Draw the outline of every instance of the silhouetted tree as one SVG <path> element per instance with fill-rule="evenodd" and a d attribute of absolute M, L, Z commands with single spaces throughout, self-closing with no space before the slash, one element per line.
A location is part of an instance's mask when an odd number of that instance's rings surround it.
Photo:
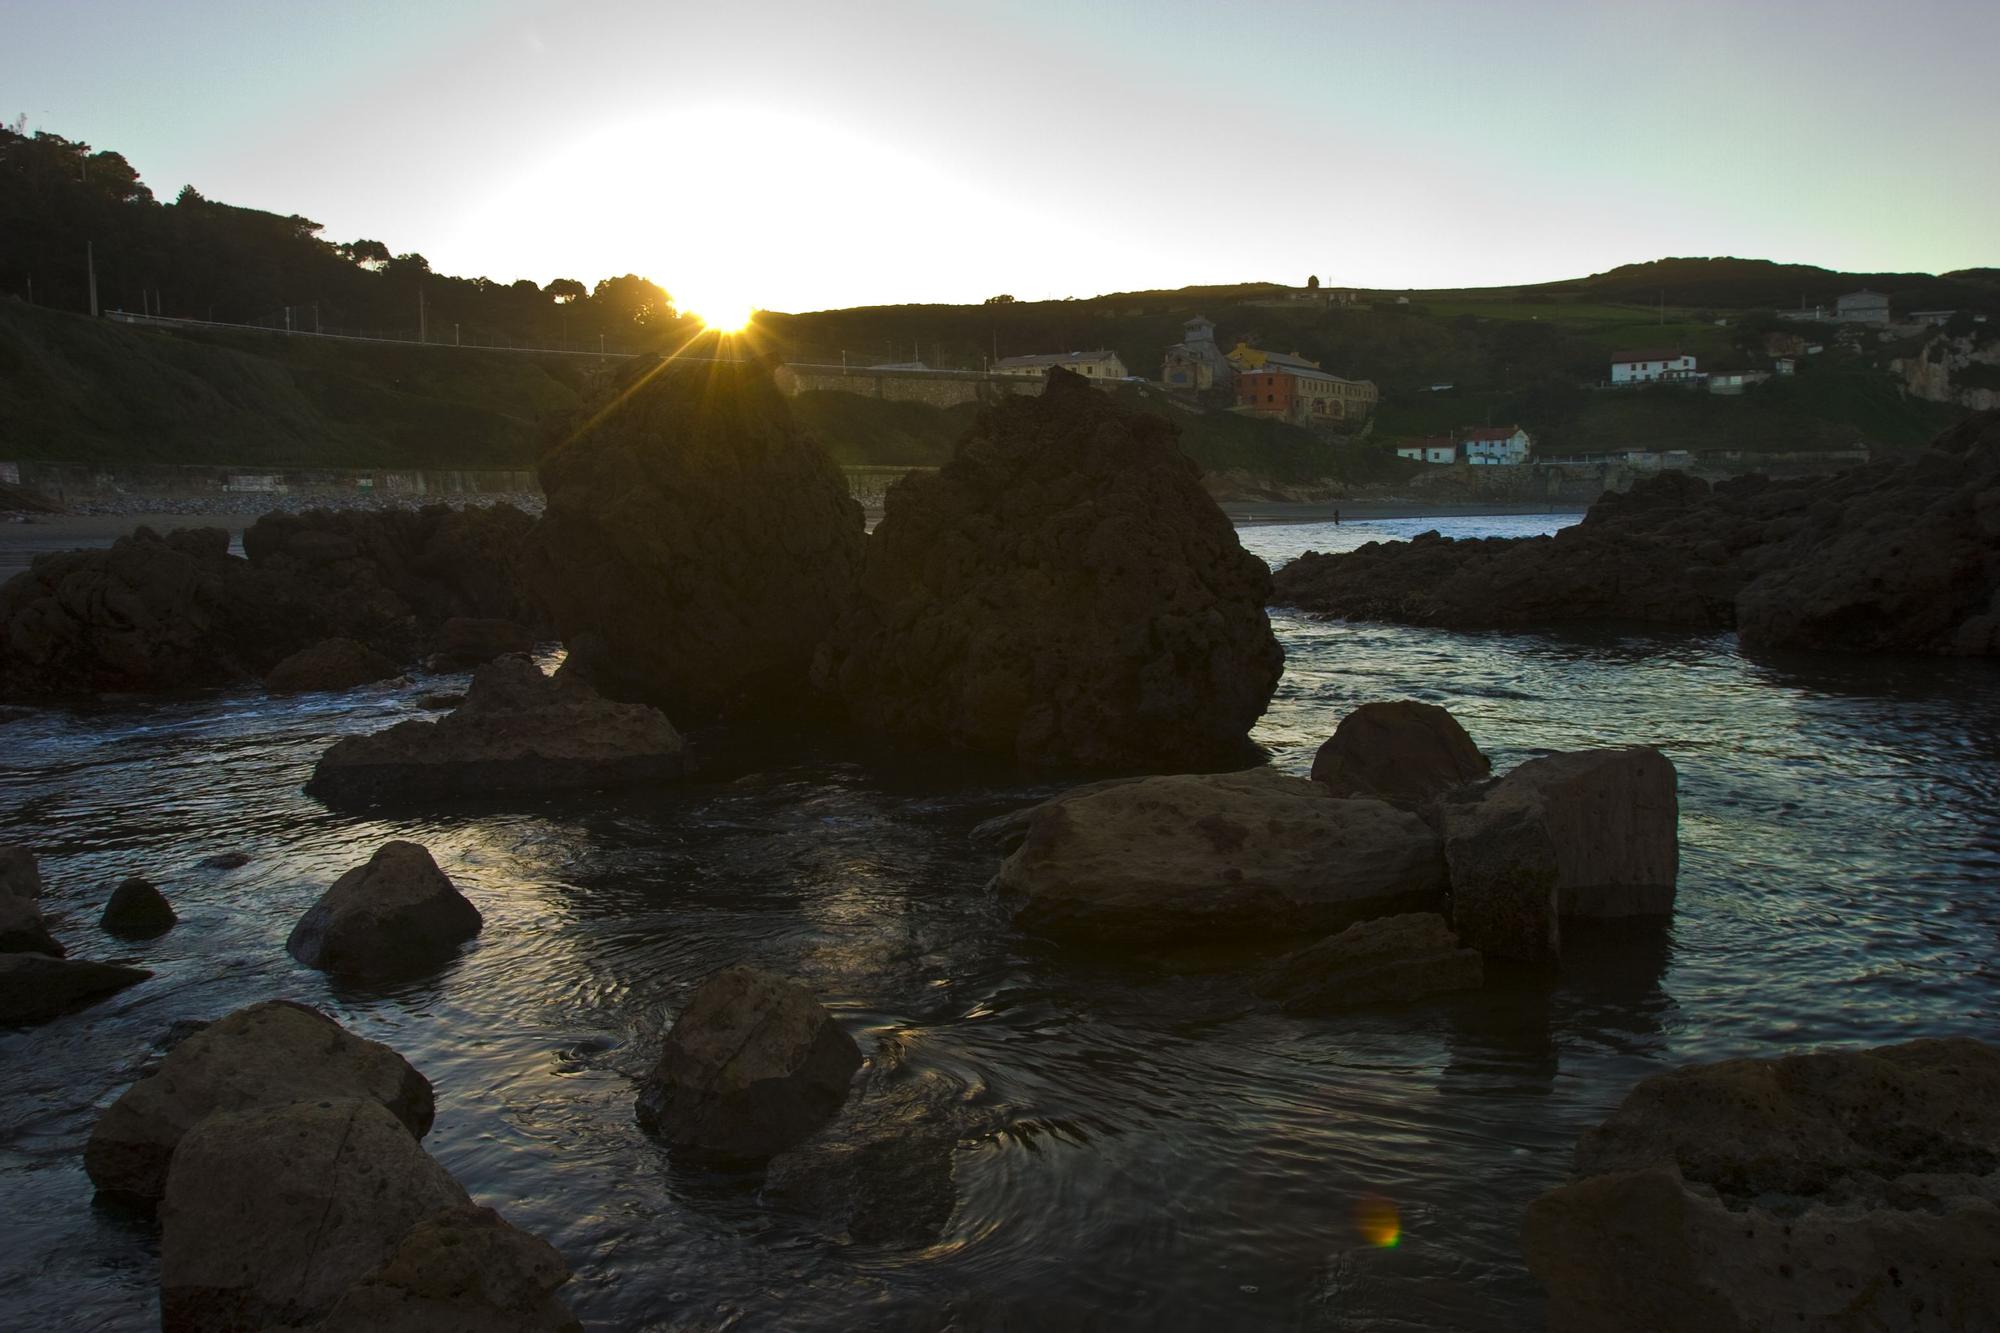
<path fill-rule="evenodd" d="M 1320 286 L 1320 281 L 1317 275 L 1309 275 L 1307 286 L 1307 290 L 1318 290 Z"/>

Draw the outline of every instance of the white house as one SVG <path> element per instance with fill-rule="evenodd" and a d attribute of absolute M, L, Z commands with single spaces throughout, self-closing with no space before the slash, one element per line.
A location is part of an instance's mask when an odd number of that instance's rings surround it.
<path fill-rule="evenodd" d="M 1462 441 L 1466 462 L 1477 465 L 1517 465 L 1527 462 L 1531 451 L 1531 436 L 1523 429 L 1516 425 L 1507 427 L 1486 427 L 1469 429 L 1463 432 Z"/>
<path fill-rule="evenodd" d="M 1865 289 L 1837 298 L 1835 320 L 1843 323 L 1886 324 L 1890 322 L 1890 302 L 1887 295 Z"/>
<path fill-rule="evenodd" d="M 1611 383 L 1615 385 L 1661 381 L 1683 381 L 1699 377 L 1695 356 L 1675 351 L 1644 350 L 1621 354 L 1611 362 Z"/>
<path fill-rule="evenodd" d="M 1044 376 L 1049 368 L 1058 366 L 1075 373 L 1094 378 L 1123 379 L 1128 377 L 1127 369 L 1114 351 L 1097 350 L 1065 353 L 1038 354 L 1009 357 L 995 362 L 991 368 L 995 374 L 1037 377 Z"/>
<path fill-rule="evenodd" d="M 1450 437 L 1426 437 L 1397 447 L 1397 456 L 1428 464 L 1442 464 L 1447 465 L 1457 462 L 1459 447 Z"/>

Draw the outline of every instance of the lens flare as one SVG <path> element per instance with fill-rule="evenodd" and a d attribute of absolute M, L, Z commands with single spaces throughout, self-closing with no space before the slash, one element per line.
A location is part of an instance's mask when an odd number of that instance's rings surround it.
<path fill-rule="evenodd" d="M 1394 1248 L 1399 1244 L 1401 1233 L 1399 1214 L 1395 1204 L 1387 1198 L 1375 1195 L 1366 1195 L 1355 1201 L 1354 1220 L 1357 1231 L 1368 1244 L 1381 1248 Z"/>

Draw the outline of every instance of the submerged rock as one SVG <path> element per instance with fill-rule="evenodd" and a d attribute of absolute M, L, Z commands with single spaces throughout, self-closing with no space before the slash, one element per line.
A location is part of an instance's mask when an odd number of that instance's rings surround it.
<path fill-rule="evenodd" d="M 459 891 L 420 844 L 394 840 L 381 846 L 367 863 L 344 873 L 300 920 L 287 941 L 287 951 L 306 966 L 358 978 L 391 978 L 429 971 L 454 957 L 460 944 L 476 935 L 483 925 L 480 913 Z"/>
<path fill-rule="evenodd" d="M 213 1112 L 361 1097 L 382 1103 L 412 1140 L 428 1133 L 435 1113 L 431 1084 L 393 1049 L 352 1035 L 320 1012 L 288 1001 L 267 1001 L 240 1009 L 177 1042 L 157 1070 L 128 1088 L 96 1122 L 85 1149 L 85 1168 L 98 1191 L 156 1200 L 165 1189 L 168 1166 L 184 1134 Z"/>
<path fill-rule="evenodd" d="M 271 694 L 284 694 L 346 690 L 392 678 L 401 673 L 397 664 L 356 640 L 345 638 L 324 640 L 287 657 L 272 668 L 265 678 L 265 687 Z"/>
<path fill-rule="evenodd" d="M 559 1253 L 549 1244 L 510 1225 L 491 1209 L 469 1206 L 440 1211 L 413 1226 L 379 1268 L 349 1287 L 325 1319 L 312 1325 L 313 1333 L 558 1333 L 581 1332 L 581 1325 L 554 1294 L 572 1275 Z"/>
<path fill-rule="evenodd" d="M 1405 806 L 1416 806 L 1451 789 L 1488 777 L 1491 763 L 1447 709 L 1413 700 L 1365 703 L 1343 717 L 1332 736 L 1317 751 L 1311 771 L 1312 780 L 1326 784 L 1336 795 L 1370 797 Z"/>
<path fill-rule="evenodd" d="M 557 791 L 658 783 L 678 779 L 686 770 L 685 743 L 665 715 L 648 705 L 611 702 L 564 673 L 548 678 L 529 659 L 514 657 L 492 662 L 476 671 L 463 704 L 440 720 L 409 720 L 372 735 L 343 738 L 322 755 L 305 790 L 332 803 L 355 804 L 444 798 L 507 791 Z"/>
<path fill-rule="evenodd" d="M 993 884 L 1015 904 L 1015 923 L 1037 932 L 1125 945 L 1150 945 L 1331 931 L 1370 917 L 1438 909 L 1447 887 L 1438 836 L 1415 815 L 1378 801 L 1338 799 L 1323 785 L 1260 768 L 1239 773 L 1154 777 L 1037 807 L 1022 845 L 1003 863 Z"/>
<path fill-rule="evenodd" d="M 161 1206 L 161 1327 L 168 1333 L 222 1333 L 304 1323 L 328 1314 L 351 1287 L 381 1269 L 415 1227 L 441 1211 L 471 1206 L 465 1191 L 378 1101 L 362 1098 L 320 1100 L 213 1113 L 188 1130 L 174 1154 Z"/>
<path fill-rule="evenodd" d="M 177 923 L 177 917 L 167 900 L 153 884 L 140 877 L 131 877 L 120 883 L 114 891 L 100 919 L 100 927 L 114 935 L 136 939 L 151 938 L 165 933 Z"/>
<path fill-rule="evenodd" d="M 540 474 L 548 505 L 535 547 L 540 581 L 577 671 L 613 696 L 653 701 L 681 719 L 719 714 L 794 713 L 803 705 L 813 650 L 849 597 L 864 542 L 863 516 L 838 469 L 817 442 L 798 427 L 764 367 L 732 364 L 669 365 L 635 362 L 607 396 L 607 405 L 543 461 Z"/>
<path fill-rule="evenodd" d="M 815 683 L 840 698 L 856 722 L 890 736 L 1058 767 L 1181 769 L 1237 762 L 1278 681 L 1283 659 L 1264 610 L 1271 579 L 1261 560 L 1242 549 L 1232 525 L 1201 486 L 1198 468 L 1175 447 L 1176 427 L 1158 417 L 1125 409 L 1075 375 L 1056 370 L 1040 398 L 1011 397 L 982 414 L 951 462 L 933 474 L 911 473 L 889 490 L 886 513 L 869 539 L 857 594 L 814 663 Z"/>
<path fill-rule="evenodd" d="M 659 1062 L 642 1084 L 636 1110 L 640 1123 L 675 1147 L 724 1157 L 765 1158 L 799 1141 L 823 1124 L 845 1100 L 851 1077 L 863 1062 L 858 1048 L 806 986 L 751 967 L 733 967 L 710 978 L 694 994 L 669 1033 Z"/>
<path fill-rule="evenodd" d="M 1552 962 L 1559 954 L 1561 917 L 1607 919 L 1671 915 L 1674 905 L 1678 865 L 1676 772 L 1659 750 L 1643 746 L 1557 754 L 1525 762 L 1496 783 L 1448 796 L 1441 808 L 1452 891 L 1452 922 L 1466 942 L 1491 957 L 1533 962 Z"/>
<path fill-rule="evenodd" d="M 239 868 L 249 863 L 252 858 L 248 853 L 239 850 L 219 853 L 203 858 L 198 864 L 201 868 L 218 869 L 232 869 Z"/>
<path fill-rule="evenodd" d="M 1462 948 L 1443 917 L 1434 913 L 1409 913 L 1357 923 L 1336 934 L 1285 957 L 1271 968 L 1259 986 L 1260 994 L 1280 1000 L 1286 1012 L 1311 1014 L 1384 1003 L 1406 1002 L 1439 992 L 1478 988 L 1483 983 L 1483 962 L 1477 951 Z"/>
<path fill-rule="evenodd" d="M 0 954 L 0 1026 L 23 1026 L 41 1023 L 100 1000 L 153 975 L 150 970 L 120 965 L 60 958 L 40 953 L 14 952 Z"/>
<path fill-rule="evenodd" d="M 1528 1210 L 1523 1238 L 1530 1271 L 1548 1288 L 1551 1333 L 1638 1327 L 1663 1333 L 1711 1333 L 1725 1329 L 1856 1328 L 1944 1333 L 2000 1325 L 2000 1047 L 1964 1039 L 1919 1041 L 1867 1050 L 1726 1061 L 1657 1075 L 1639 1083 L 1612 1116 L 1578 1143 L 1574 1181 L 1540 1197 Z"/>

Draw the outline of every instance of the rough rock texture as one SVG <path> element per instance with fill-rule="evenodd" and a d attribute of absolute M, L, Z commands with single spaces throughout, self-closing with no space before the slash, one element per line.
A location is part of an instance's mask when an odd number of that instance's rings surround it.
<path fill-rule="evenodd" d="M 1228 774 L 1154 777 L 1037 807 L 1024 843 L 1001 866 L 994 886 L 1015 904 L 1015 923 L 1038 932 L 1109 943 L 1142 945 L 1330 931 L 1369 917 L 1439 908 L 1447 881 L 1438 838 L 1417 816 L 1378 801 L 1338 799 L 1322 785 L 1263 769 Z"/>
<path fill-rule="evenodd" d="M 1039 804 L 1021 807 L 983 821 L 970 831 L 968 838 L 974 845 L 996 849 L 1004 853 L 1012 853 L 1024 841 L 1037 814 L 1046 806 L 1143 780 L 1142 776 L 1135 776 L 1100 780 L 1069 788 Z"/>
<path fill-rule="evenodd" d="M 1483 982 L 1483 962 L 1477 951 L 1462 948 L 1442 916 L 1432 913 L 1410 913 L 1361 922 L 1278 961 L 1260 982 L 1259 993 L 1280 1000 L 1285 1011 L 1310 1014 L 1384 1003 L 1404 1002 L 1439 992 L 1478 988 Z"/>
<path fill-rule="evenodd" d="M 1311 771 L 1312 780 L 1327 785 L 1336 795 L 1370 797 L 1405 806 L 1416 806 L 1450 789 L 1487 778 L 1491 764 L 1447 709 L 1413 700 L 1365 703 L 1343 717 L 1332 736 L 1318 750 Z"/>
<path fill-rule="evenodd" d="M 553 1293 L 572 1275 L 559 1254 L 544 1241 L 514 1228 L 490 1208 L 462 1207 L 443 1210 L 421 1221 L 405 1235 L 381 1267 L 349 1288 L 325 1319 L 311 1326 L 315 1333 L 566 1333 L 582 1326 Z"/>
<path fill-rule="evenodd" d="M 329 1313 L 349 1288 L 383 1267 L 415 1226 L 442 1210 L 470 1206 L 464 1191 L 379 1102 L 363 1098 L 318 1100 L 211 1114 L 188 1131 L 174 1155 L 161 1206 L 161 1326 L 165 1333 L 222 1333 L 306 1322 Z"/>
<path fill-rule="evenodd" d="M 686 772 L 685 742 L 664 714 L 647 705 L 611 702 L 563 672 L 548 678 L 529 659 L 511 656 L 479 668 L 463 703 L 442 719 L 405 721 L 378 733 L 341 739 L 322 756 L 305 790 L 330 802 L 352 804 L 441 798 L 501 791 L 549 791 L 655 783 L 676 779 Z"/>
<path fill-rule="evenodd" d="M 112 934 L 127 938 L 139 939 L 155 937 L 171 929 L 178 919 L 169 902 L 152 883 L 140 877 L 131 877 L 120 883 L 114 891 L 100 919 L 100 926 Z"/>
<path fill-rule="evenodd" d="M 1678 869 L 1676 772 L 1659 750 L 1642 746 L 1551 755 L 1524 763 L 1495 783 L 1448 794 L 1441 806 L 1446 858 L 1450 868 L 1453 924 L 1468 945 L 1492 957 L 1534 962 L 1552 962 L 1560 953 L 1560 917 L 1617 918 L 1671 915 Z"/>
<path fill-rule="evenodd" d="M 453 671 L 469 669 L 510 654 L 532 653 L 536 638 L 531 630 L 510 620 L 494 618 L 455 617 L 446 621 L 438 631 L 426 665 L 433 671 Z"/>
<path fill-rule="evenodd" d="M 1078 377 L 1057 370 L 1039 398 L 1011 397 L 982 414 L 950 463 L 934 474 L 910 474 L 889 490 L 885 515 L 870 538 L 857 595 L 815 663 L 815 682 L 841 698 L 857 723 L 889 735 L 1059 767 L 1186 769 L 1242 760 L 1246 736 L 1270 699 L 1284 661 L 1263 609 L 1271 584 L 1264 563 L 1241 548 L 1233 527 L 1201 485 L 1198 468 L 1175 448 L 1176 429 L 1163 419 L 1123 408 Z"/>
<path fill-rule="evenodd" d="M 38 953 L 61 958 L 67 951 L 48 931 L 38 900 L 10 895 L 0 895 L 0 953 Z"/>
<path fill-rule="evenodd" d="M 432 630 L 453 616 L 506 617 L 532 626 L 548 620 L 521 586 L 518 569 L 534 519 L 506 505 L 487 508 L 265 515 L 244 534 L 247 559 L 230 556 L 228 532 L 218 528 L 178 531 L 164 538 L 144 527 L 109 547 L 44 556 L 0 588 L 0 700 L 201 688 L 258 679 L 297 650 L 331 637 L 353 638 L 397 662 L 410 661 Z"/>
<path fill-rule="evenodd" d="M 401 977 L 434 969 L 455 956 L 459 945 L 477 934 L 483 923 L 479 912 L 457 889 L 420 844 L 394 840 L 381 846 L 367 863 L 343 874 L 300 920 L 287 940 L 287 952 L 305 965 L 358 979 Z"/>
<path fill-rule="evenodd" d="M 545 626 L 549 619 L 524 579 L 524 554 L 537 520 L 508 504 L 479 507 L 433 506 L 418 510 L 278 512 L 262 516 L 244 535 L 245 554 L 258 569 L 292 587 L 311 608 L 324 636 L 355 638 L 401 663 L 414 660 L 430 637 L 451 618 L 508 619 L 530 627 Z"/>
<path fill-rule="evenodd" d="M 835 1242 L 918 1247 L 935 1243 L 949 1222 L 957 1200 L 952 1170 L 959 1145 L 977 1142 L 997 1130 L 1000 1116 L 980 1104 L 977 1093 L 939 1072 L 917 1067 L 899 1040 L 881 1041 L 854 1089 L 835 1117 L 807 1140 L 769 1160 L 761 1196 L 769 1204 L 805 1218 Z"/>
<path fill-rule="evenodd" d="M 282 694 L 321 691 L 341 691 L 395 677 L 401 671 L 396 663 L 352 638 L 326 639 L 292 654 L 281 661 L 267 673 L 264 683 L 269 693 Z"/>
<path fill-rule="evenodd" d="M 840 1107 L 862 1058 L 856 1045 L 806 987 L 774 974 L 746 966 L 719 972 L 696 991 L 669 1033 L 659 1062 L 642 1084 L 636 1110 L 641 1124 L 674 1146 L 726 1157 L 765 1158 L 807 1137 Z"/>
<path fill-rule="evenodd" d="M 0 1026 L 23 1026 L 41 1023 L 97 1001 L 153 975 L 148 969 L 79 960 L 69 960 L 38 953 L 0 953 Z"/>
<path fill-rule="evenodd" d="M 24 847 L 13 844 L 0 845 L 0 897 L 16 897 L 39 900 L 43 887 L 36 858 Z"/>
<path fill-rule="evenodd" d="M 1846 1328 L 1947 1333 L 2000 1326 L 2000 1047 L 1958 1039 L 1697 1066 L 1643 1080 L 1603 1125 L 1585 1134 L 1577 1149 L 1576 1180 L 1543 1196 L 1528 1209 L 1523 1239 L 1530 1269 L 1549 1289 L 1549 1327 L 1555 1333 L 1638 1327 L 1663 1333 L 1748 1333 L 1753 1330 Z"/>
<path fill-rule="evenodd" d="M 725 713 L 793 713 L 805 701 L 813 650 L 850 594 L 864 542 L 863 514 L 825 450 L 794 423 L 767 370 L 749 365 L 658 366 L 634 364 L 606 407 L 545 458 L 539 472 L 548 504 L 536 546 L 539 581 L 578 672 L 613 696 L 653 701 L 683 720 Z"/>
<path fill-rule="evenodd" d="M 212 1112 L 335 1099 L 369 1098 L 385 1106 L 413 1139 L 428 1133 L 435 1112 L 431 1084 L 392 1048 L 353 1036 L 320 1012 L 286 1001 L 265 1001 L 236 1011 L 177 1043 L 157 1070 L 127 1089 L 97 1121 L 85 1150 L 85 1168 L 98 1190 L 143 1199 L 157 1199 L 164 1191 L 170 1159 L 185 1133 Z"/>
<path fill-rule="evenodd" d="M 1941 435 L 1919 458 L 1873 464 L 1824 478 L 1777 482 L 1756 476 L 1715 484 L 1672 472 L 1599 500 L 1582 523 L 1548 538 L 1450 541 L 1430 533 L 1409 543 L 1372 544 L 1346 555 L 1307 554 L 1277 573 L 1274 597 L 1280 603 L 1341 616 L 1459 627 L 1534 628 L 1578 621 L 1621 620 L 1709 629 L 1738 628 L 1746 647 L 1984 655 L 2000 654 L 2000 412 L 1986 412 Z"/>

